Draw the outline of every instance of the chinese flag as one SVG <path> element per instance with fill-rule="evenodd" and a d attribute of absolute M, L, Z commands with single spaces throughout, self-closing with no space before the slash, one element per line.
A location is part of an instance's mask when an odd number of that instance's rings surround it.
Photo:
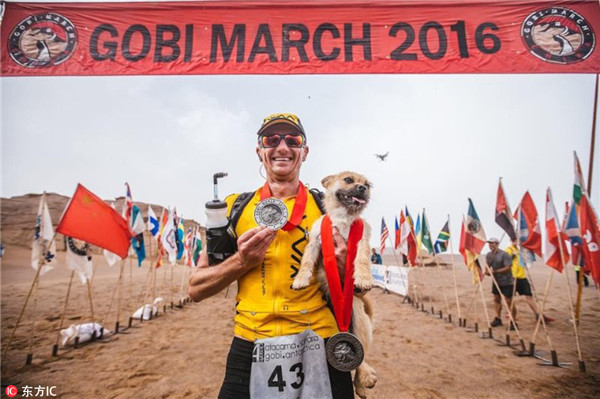
<path fill-rule="evenodd" d="M 110 251 L 125 259 L 127 255 L 132 237 L 125 219 L 108 204 L 80 184 L 79 183 L 57 227 L 56 232 L 84 241 Z"/>

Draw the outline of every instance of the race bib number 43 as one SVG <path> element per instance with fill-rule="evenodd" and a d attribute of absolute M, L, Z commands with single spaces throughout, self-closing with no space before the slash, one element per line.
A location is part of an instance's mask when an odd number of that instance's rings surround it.
<path fill-rule="evenodd" d="M 311 330 L 307 330 L 300 334 L 257 340 L 254 345 L 252 361 L 250 389 L 250 395 L 252 399 L 272 398 L 287 399 L 321 398 L 328 399 L 332 397 L 325 352 L 324 340 Z"/>

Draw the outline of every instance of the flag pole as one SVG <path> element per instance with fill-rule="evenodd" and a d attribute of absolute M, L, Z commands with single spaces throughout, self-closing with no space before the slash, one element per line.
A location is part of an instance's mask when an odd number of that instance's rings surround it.
<path fill-rule="evenodd" d="M 120 272 L 118 282 L 118 289 L 117 310 L 116 317 L 115 330 L 115 334 L 119 333 L 120 319 L 121 304 L 122 292 L 122 286 L 123 274 L 125 266 L 126 261 L 124 258 L 121 263 L 120 270 Z"/>
<path fill-rule="evenodd" d="M 551 271 L 546 283 L 542 300 L 541 308 L 539 310 L 540 315 L 537 321 L 531 338 L 530 339 L 530 347 L 529 352 L 534 356 L 535 347 L 535 343 L 539 329 L 540 324 L 542 324 L 545 331 L 546 331 L 546 335 L 553 359 L 557 358 L 552 343 L 548 334 L 544 318 L 544 313 L 547 297 L 555 269 L 551 268 Z M 555 362 L 552 363 L 558 363 L 557 361 Z"/>
<path fill-rule="evenodd" d="M 19 325 L 27 305 L 32 293 L 34 286 L 39 278 L 42 267 L 44 263 L 44 258 L 40 257 L 38 260 L 38 267 L 35 275 L 26 298 L 10 336 L 1 358 L 3 360 L 4 360 L 13 339 L 16 331 Z M 52 243 L 55 239 L 57 235 L 57 232 L 55 232 L 53 237 L 48 243 L 43 253 L 44 254 L 48 251 Z"/>
<path fill-rule="evenodd" d="M 438 279 L 441 280 L 441 287 L 445 303 L 446 310 L 449 317 L 449 322 L 451 322 L 451 317 L 448 299 L 446 294 L 445 283 L 443 277 L 441 273 L 441 267 L 438 260 L 437 259 L 436 254 L 434 249 L 434 252 L 433 257 L 437 267 L 436 269 L 437 271 Z M 441 310 L 440 312 L 440 317 L 441 315 Z"/>
<path fill-rule="evenodd" d="M 460 303 L 458 293 L 457 283 L 456 276 L 456 271 L 455 267 L 453 250 L 451 229 L 450 224 L 450 213 L 448 216 L 449 241 L 451 261 L 452 267 L 452 271 L 454 287 L 457 310 L 459 321 L 459 327 L 462 323 L 462 317 Z"/>
<path fill-rule="evenodd" d="M 591 198 L 591 190 L 593 174 L 593 168 L 595 141 L 596 132 L 597 114 L 598 102 L 599 80 L 599 74 L 596 74 L 595 90 L 594 103 L 593 117 L 590 150 L 590 158 L 588 172 L 588 184 L 587 188 L 588 194 Z"/>
<path fill-rule="evenodd" d="M 482 307 L 483 307 L 487 325 L 488 329 L 488 338 L 493 338 L 492 329 L 491 325 L 488 311 L 483 291 L 482 277 L 480 277 L 475 267 L 473 267 L 473 275 L 479 280 L 478 284 L 482 302 Z M 493 280 L 493 275 L 492 278 Z"/>
<path fill-rule="evenodd" d="M 55 345 L 53 347 L 52 352 L 52 356 L 56 356 L 58 352 L 59 345 L 60 339 L 60 332 L 63 326 L 65 316 L 68 304 L 71 289 L 75 271 L 73 270 L 71 273 L 67 290 L 64 303 L 62 312 L 60 318 Z"/>
<path fill-rule="evenodd" d="M 575 319 L 575 315 L 572 296 L 570 277 L 569 269 L 564 261 L 564 256 L 562 248 L 561 242 L 559 241 L 559 248 L 561 259 L 562 264 L 565 265 L 566 271 L 565 276 L 567 280 L 567 284 L 569 300 L 569 304 L 573 326 L 574 333 L 576 342 L 576 346 L 578 354 L 579 366 L 579 372 L 586 372 L 585 362 L 583 361 L 582 357 L 580 344 L 577 325 L 578 324 Z M 562 239 L 559 233 L 559 240 L 562 240 Z"/>
<path fill-rule="evenodd" d="M 31 330 L 29 340 L 29 347 L 26 359 L 26 365 L 31 365 L 33 358 L 33 344 L 35 332 L 36 313 L 37 307 L 37 301 L 39 286 L 39 278 L 35 283 L 33 295 L 33 304 L 32 313 Z"/>
<path fill-rule="evenodd" d="M 471 313 L 471 311 L 474 305 L 479 289 L 478 285 L 477 284 L 474 291 L 470 302 L 466 312 L 465 317 L 461 320 L 463 320 L 463 324 L 462 327 L 466 327 L 467 320 Z"/>
<path fill-rule="evenodd" d="M 501 302 L 508 314 L 510 323 L 513 323 L 515 330 L 520 342 L 521 347 L 523 352 L 526 350 L 525 346 L 524 341 L 517 326 L 513 316 L 508 305 L 505 297 L 502 293 L 496 280 L 493 275 L 493 273 L 490 268 L 486 261 L 485 263 L 486 269 L 492 279 L 493 284 L 495 285 L 496 289 L 500 294 Z M 507 346 L 509 346 L 510 335 L 507 333 L 506 337 L 507 341 Z"/>

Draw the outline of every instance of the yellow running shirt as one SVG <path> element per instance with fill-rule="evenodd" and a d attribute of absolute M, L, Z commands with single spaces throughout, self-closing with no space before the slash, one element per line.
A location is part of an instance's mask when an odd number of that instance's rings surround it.
<path fill-rule="evenodd" d="M 301 333 L 309 327 L 323 338 L 329 337 L 338 332 L 337 324 L 332 313 L 327 306 L 315 277 L 311 280 L 311 284 L 305 289 L 298 291 L 291 289 L 292 282 L 299 268 L 303 252 L 307 244 L 307 237 L 312 224 L 322 215 L 312 195 L 308 193 L 304 216 L 299 226 L 287 232 L 280 229 L 267 250 L 263 264 L 251 270 L 238 280 L 238 291 L 236 299 L 236 310 L 234 334 L 249 341 L 264 338 Z M 254 211 L 260 200 L 260 188 L 241 213 L 235 231 L 238 237 L 247 231 L 257 226 L 254 216 Z M 296 196 L 283 199 L 290 215 L 294 205 Z M 229 213 L 237 195 L 231 195 L 225 199 Z"/>
<path fill-rule="evenodd" d="M 518 250 L 516 246 L 512 245 L 504 249 L 512 258 L 512 269 L 511 267 L 513 277 L 519 279 L 526 279 L 525 269 L 520 265 L 520 255 Z"/>

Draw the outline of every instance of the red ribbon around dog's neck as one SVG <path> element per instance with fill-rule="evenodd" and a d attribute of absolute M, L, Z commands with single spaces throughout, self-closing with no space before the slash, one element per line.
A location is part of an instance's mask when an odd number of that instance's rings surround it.
<path fill-rule="evenodd" d="M 332 225 L 329 215 L 325 215 L 322 221 L 321 228 L 321 236 L 323 260 L 335 317 L 340 331 L 344 332 L 348 331 L 351 316 L 354 288 L 354 263 L 357 253 L 358 243 L 362 237 L 363 233 L 363 222 L 360 218 L 354 221 L 351 226 L 347 244 L 347 255 L 345 267 L 344 284 L 342 288 L 335 252 Z"/>
<path fill-rule="evenodd" d="M 300 181 L 299 183 L 298 192 L 293 209 L 292 210 L 291 216 L 287 223 L 282 227 L 282 230 L 287 231 L 291 230 L 296 227 L 300 224 L 304 215 L 305 210 L 307 201 L 307 191 L 305 186 Z M 261 190 L 260 199 L 261 201 L 268 198 L 272 197 L 272 195 L 268 183 L 265 183 Z"/>

